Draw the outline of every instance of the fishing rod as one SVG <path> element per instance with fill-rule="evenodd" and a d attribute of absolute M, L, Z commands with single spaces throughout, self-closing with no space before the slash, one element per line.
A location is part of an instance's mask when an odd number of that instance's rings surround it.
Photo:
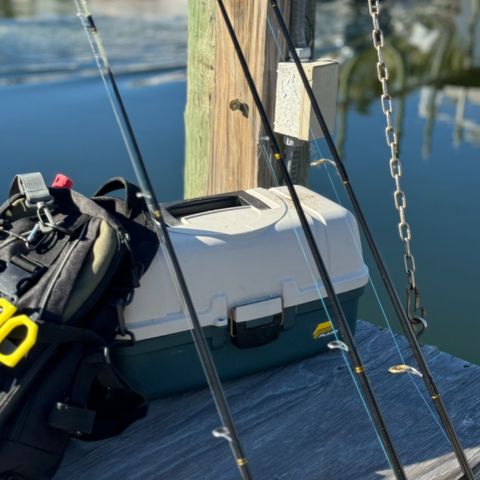
<path fill-rule="evenodd" d="M 474 476 L 439 392 L 422 351 L 413 327 L 404 309 L 382 258 L 352 186 L 344 164 L 341 160 L 312 88 L 307 78 L 285 21 L 276 0 L 269 0 L 272 8 L 276 16 L 281 30 L 288 46 L 289 53 L 293 59 L 305 89 L 309 97 L 312 107 L 333 158 L 334 163 L 344 185 L 370 249 L 397 316 L 411 348 L 428 391 L 447 434 L 454 452 L 464 474 L 468 480 L 474 480 Z"/>
<path fill-rule="evenodd" d="M 357 375 L 362 392 L 366 401 L 377 432 L 390 464 L 397 479 L 406 480 L 407 478 L 383 418 L 366 374 L 366 370 L 355 344 L 354 338 L 349 326 L 337 295 L 309 225 L 304 211 L 285 164 L 284 158 L 261 100 L 247 64 L 242 50 L 226 9 L 223 0 L 216 0 L 230 36 L 239 61 L 268 137 L 273 153 L 273 157 L 278 163 L 280 171 L 288 189 L 290 196 L 299 219 L 317 269 L 326 291 L 335 320 L 335 325 L 339 330 L 343 340 L 354 371 Z"/>
<path fill-rule="evenodd" d="M 205 374 L 222 426 L 213 431 L 214 437 L 227 439 L 240 474 L 243 480 L 251 480 L 251 476 L 248 463 L 238 436 L 228 404 L 219 377 L 198 317 L 166 224 L 162 214 L 162 208 L 157 199 L 150 179 L 131 123 L 125 107 L 100 36 L 88 6 L 86 0 L 75 0 L 79 16 L 86 33 L 105 87 L 134 171 L 149 210 L 154 227 L 171 273 L 183 308 L 192 325 L 191 334 Z"/>

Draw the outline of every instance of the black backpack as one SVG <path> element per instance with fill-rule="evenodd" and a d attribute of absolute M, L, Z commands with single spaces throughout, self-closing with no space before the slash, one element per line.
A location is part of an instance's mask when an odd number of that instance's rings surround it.
<path fill-rule="evenodd" d="M 158 246 L 144 203 L 137 188 L 120 178 L 110 180 L 91 199 L 67 188 L 47 188 L 40 173 L 16 176 L 9 198 L 0 208 L 0 479 L 48 479 L 53 476 L 61 460 L 69 438 L 73 436 L 88 440 L 102 439 L 120 433 L 135 420 L 146 415 L 147 403 L 143 395 L 130 387 L 110 361 L 109 352 L 111 346 L 118 341 L 135 342 L 123 323 L 122 308 L 130 301 L 141 276 L 152 260 Z M 125 189 L 125 201 L 105 195 L 116 189 Z"/>

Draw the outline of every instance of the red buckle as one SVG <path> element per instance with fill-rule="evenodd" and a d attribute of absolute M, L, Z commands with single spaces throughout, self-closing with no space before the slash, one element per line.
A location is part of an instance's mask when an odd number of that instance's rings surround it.
<path fill-rule="evenodd" d="M 73 186 L 73 181 L 67 176 L 60 173 L 56 175 L 54 180 L 51 186 L 53 188 L 62 188 L 71 189 Z"/>

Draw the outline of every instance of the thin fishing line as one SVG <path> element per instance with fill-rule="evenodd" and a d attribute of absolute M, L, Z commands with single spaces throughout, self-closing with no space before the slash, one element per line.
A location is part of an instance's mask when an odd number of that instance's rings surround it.
<path fill-rule="evenodd" d="M 341 341 L 338 331 L 335 327 L 325 301 L 324 294 L 321 290 L 323 286 L 319 281 L 312 270 L 311 265 L 308 259 L 307 253 L 304 247 L 299 234 L 299 227 L 294 227 L 293 230 L 305 263 L 309 271 L 311 277 L 314 283 L 317 294 L 320 299 L 323 308 L 326 313 L 327 319 L 331 326 L 331 330 L 336 340 Z M 374 420 L 368 408 L 367 404 L 352 368 L 344 351 L 341 351 L 343 359 L 351 378 L 360 397 L 360 399 L 367 414 L 380 446 L 391 468 L 393 469 L 387 452 L 384 446 L 380 436 L 375 426 Z M 271 160 L 271 153 L 267 152 L 264 141 L 260 140 L 261 151 L 263 152 L 264 160 L 267 164 L 274 182 L 277 187 L 281 186 L 278 176 L 273 167 Z M 254 129 L 258 130 L 257 120 L 253 117 Z M 288 210 L 288 216 L 293 220 L 293 213 Z M 277 40 L 274 36 L 276 45 L 280 47 Z M 350 231 L 353 238 L 353 232 Z M 292 222 L 293 226 L 296 223 Z M 350 227 L 349 223 L 347 222 L 348 226 Z"/>
<path fill-rule="evenodd" d="M 195 346 L 222 425 L 219 429 L 215 429 L 213 435 L 227 440 L 239 472 L 243 480 L 251 480 L 248 463 L 238 436 L 228 404 L 214 363 L 184 277 L 165 222 L 163 218 L 160 205 L 157 200 L 149 177 L 132 127 L 99 34 L 85 0 L 74 0 L 81 20 L 111 104 L 116 119 L 126 146 L 128 154 L 143 193 L 162 249 L 165 255 L 173 282 L 179 294 L 179 299 L 186 316 L 190 321 L 192 338 Z"/>
<path fill-rule="evenodd" d="M 369 270 L 368 275 L 369 284 L 372 288 L 383 318 L 392 339 L 394 345 L 399 355 L 402 364 L 407 363 L 401 350 L 390 322 L 386 313 L 386 309 L 381 299 L 374 281 Z M 444 436 L 449 440 L 446 432 L 438 417 L 421 391 L 412 374 L 408 373 L 407 374 L 424 403 L 430 414 L 434 419 Z M 344 204 L 340 197 L 329 170 L 328 165 L 324 164 L 323 168 L 326 173 L 335 197 L 340 206 Z M 270 32 L 277 47 L 279 54 L 283 56 L 282 50 L 279 42 L 279 38 L 274 29 L 269 16 L 267 14 L 267 21 Z M 324 157 L 319 139 L 315 137 L 312 126 L 309 124 L 309 130 L 312 137 L 315 147 L 320 158 Z M 358 252 L 362 254 L 361 248 L 354 235 L 349 222 L 346 222 L 351 237 Z M 306 110 L 302 104 L 301 110 L 305 120 L 308 120 Z M 294 88 L 294 93 L 299 101 L 298 93 Z M 336 168 L 335 171 L 338 175 Z"/>
<path fill-rule="evenodd" d="M 406 363 L 404 356 L 401 350 L 390 322 L 386 313 L 386 309 L 381 299 L 376 286 L 371 276 L 369 270 L 368 277 L 369 281 L 382 314 L 382 316 L 389 332 L 395 347 L 398 352 L 402 364 Z M 441 431 L 449 442 L 449 438 L 437 415 L 434 411 L 425 397 L 424 393 L 420 389 L 412 374 L 408 373 L 407 374 L 424 403 L 429 413 L 434 419 Z M 343 205 L 342 201 L 333 180 L 327 165 L 323 165 L 336 199 L 339 204 Z M 267 21 L 269 29 L 277 47 L 279 54 L 283 56 L 282 50 L 279 42 L 279 38 L 276 34 L 269 16 L 267 14 Z M 309 128 L 315 147 L 320 158 L 324 157 L 320 143 L 318 138 L 313 135 L 313 129 L 310 124 Z M 351 228 L 350 224 L 346 222 L 352 239 L 359 253 L 362 254 L 361 247 L 359 246 Z M 301 108 L 304 119 L 308 120 L 303 104 Z M 298 92 L 294 89 L 294 93 L 299 101 Z M 338 176 L 338 171 L 336 168 L 335 171 Z"/>
<path fill-rule="evenodd" d="M 286 183 L 289 194 L 296 211 L 313 258 L 331 303 L 331 307 L 342 335 L 343 341 L 347 343 L 350 360 L 354 366 L 360 382 L 366 396 L 379 433 L 381 436 L 393 466 L 396 478 L 406 479 L 404 470 L 387 429 L 372 389 L 367 377 L 364 366 L 355 345 L 355 341 L 327 270 L 310 227 L 299 198 L 285 164 L 284 159 L 252 77 L 224 4 L 222 0 L 216 0 L 226 25 L 237 56 L 242 67 L 243 72 L 264 127 L 269 137 L 275 159 L 278 163 L 282 176 Z"/>
<path fill-rule="evenodd" d="M 465 476 L 470 480 L 474 480 L 473 473 L 449 415 L 444 404 L 440 393 L 421 349 L 413 327 L 408 318 L 392 281 L 387 271 L 360 205 L 350 182 L 345 166 L 341 160 L 313 91 L 309 83 L 294 46 L 287 26 L 276 0 L 269 0 L 274 11 L 287 44 L 309 98 L 316 117 L 320 125 L 336 166 L 341 176 L 347 192 L 380 273 L 393 307 L 403 329 L 422 375 L 423 380 L 445 428 L 448 434 L 451 446 Z M 377 0 L 374 5 L 369 3 L 370 13 L 374 8 L 378 13 L 379 5 Z"/>
<path fill-rule="evenodd" d="M 331 327 L 331 331 L 337 341 L 342 341 L 333 323 L 331 315 L 325 301 L 326 292 L 322 292 L 323 284 L 320 283 L 313 271 L 306 252 L 299 234 L 299 227 L 294 227 L 293 230 L 305 263 L 315 286 L 316 291 Z M 362 392 L 357 379 L 349 362 L 347 354 L 341 349 L 341 355 L 360 398 L 362 404 L 367 414 L 378 441 L 386 459 L 391 469 L 393 469 L 388 453 L 383 443 L 380 435 L 375 427 L 375 423 Z M 269 161 L 272 155 L 267 153 L 265 145 L 261 147 L 267 162 L 274 181 L 277 187 L 281 186 L 277 175 Z M 293 215 L 294 212 L 286 211 L 291 220 L 296 220 Z M 296 223 L 292 222 L 293 226 Z"/>
<path fill-rule="evenodd" d="M 331 326 L 332 332 L 337 342 L 342 340 L 338 333 L 338 329 L 335 328 L 324 298 L 324 292 L 321 291 L 323 286 L 319 281 L 312 270 L 307 254 L 300 237 L 298 227 L 294 227 L 293 231 L 308 270 L 313 281 L 327 318 Z M 360 397 L 360 399 L 367 414 L 380 446 L 386 458 L 388 463 L 393 470 L 389 457 L 381 438 L 375 426 L 375 423 L 362 392 L 357 379 L 350 364 L 346 353 L 341 349 L 341 354 L 346 365 L 351 378 Z M 271 153 L 267 152 L 264 142 L 260 140 L 261 149 L 268 166 L 276 187 L 281 186 L 280 182 L 271 162 Z M 273 35 L 276 45 L 281 55 L 281 48 L 277 37 Z M 293 213 L 288 210 L 287 214 L 293 220 Z M 258 130 L 255 117 L 253 119 L 254 127 Z M 272 28 L 268 14 L 267 20 L 271 30 Z M 351 230 L 350 224 L 346 222 L 348 226 L 352 237 L 353 233 Z M 368 278 L 370 279 L 370 274 Z"/>
<path fill-rule="evenodd" d="M 299 227 L 294 227 L 293 231 L 305 262 L 315 286 L 316 291 L 331 327 L 331 331 L 337 341 L 341 341 L 338 331 L 335 327 L 332 320 L 331 315 L 325 301 L 324 294 L 322 290 L 323 285 L 319 281 L 312 270 L 311 265 L 308 259 L 307 253 L 302 243 L 299 233 Z M 346 353 L 341 349 L 341 355 L 360 398 L 362 404 L 368 416 L 371 425 L 386 459 L 392 471 L 393 467 L 390 461 L 388 453 L 376 428 L 374 420 L 368 406 L 349 361 Z M 272 156 L 267 151 L 265 146 L 262 142 L 261 147 L 265 160 L 269 166 L 274 182 L 277 187 L 281 186 L 278 177 L 269 160 Z M 292 213 L 288 209 L 287 213 L 291 220 L 295 220 Z M 291 225 L 296 225 L 293 221 Z"/>
<path fill-rule="evenodd" d="M 369 271 L 368 275 L 370 286 L 371 286 L 375 297 L 388 330 L 396 349 L 397 350 L 402 364 L 406 364 L 406 361 L 390 322 L 384 305 L 380 298 L 377 288 Z M 425 396 L 418 385 L 416 380 L 412 374 L 407 372 L 407 375 L 414 386 L 427 409 L 437 424 L 447 441 L 449 441 L 448 436 L 436 413 L 430 405 Z M 334 184 L 329 171 L 327 165 L 323 165 L 326 171 L 337 201 L 341 203 L 337 190 Z M 360 247 L 357 242 L 351 230 L 351 226 L 347 223 L 354 243 L 357 249 L 360 251 Z"/>

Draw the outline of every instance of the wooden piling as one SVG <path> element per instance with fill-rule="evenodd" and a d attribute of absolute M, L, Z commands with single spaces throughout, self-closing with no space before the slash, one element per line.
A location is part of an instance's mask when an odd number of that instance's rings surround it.
<path fill-rule="evenodd" d="M 185 115 L 186 133 L 185 186 L 184 191 L 187 198 L 262 186 L 267 187 L 275 185 L 267 163 L 261 156 L 259 141 L 262 135 L 261 123 L 225 26 L 218 12 L 215 0 L 191 0 L 189 7 L 189 41 L 187 103 Z M 258 89 L 270 118 L 273 120 L 277 71 L 277 63 L 284 59 L 287 49 L 267 1 L 249 0 L 227 0 L 225 3 Z M 279 5 L 289 21 L 291 0 L 280 0 Z M 281 55 L 270 29 L 273 29 L 281 50 Z M 313 1 L 308 10 L 308 15 L 313 15 Z M 310 28 L 315 22 L 309 21 Z"/>

